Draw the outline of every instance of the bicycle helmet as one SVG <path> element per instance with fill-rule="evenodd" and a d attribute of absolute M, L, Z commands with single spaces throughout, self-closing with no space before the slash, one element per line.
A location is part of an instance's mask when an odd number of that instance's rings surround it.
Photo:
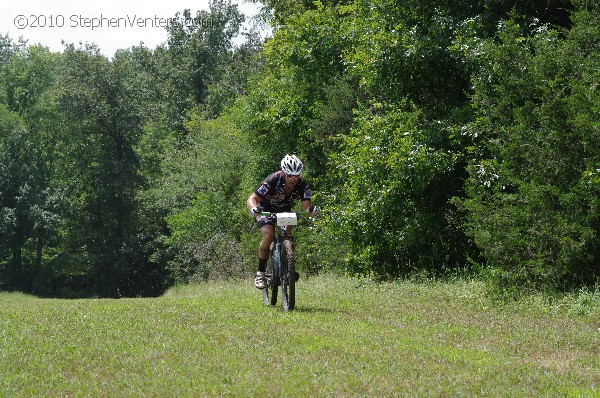
<path fill-rule="evenodd" d="M 294 155 L 286 155 L 281 162 L 281 168 L 286 174 L 291 175 L 300 175 L 302 171 L 303 165 L 299 158 Z"/>

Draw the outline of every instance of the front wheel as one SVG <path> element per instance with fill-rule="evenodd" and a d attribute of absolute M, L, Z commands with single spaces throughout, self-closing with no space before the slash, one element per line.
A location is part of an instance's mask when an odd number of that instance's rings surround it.
<path fill-rule="evenodd" d="M 286 311 L 292 311 L 295 306 L 295 284 L 296 280 L 295 263 L 292 241 L 288 239 L 284 239 L 282 247 L 281 258 L 282 290 L 282 299 L 283 309 Z"/>
<path fill-rule="evenodd" d="M 264 304 L 266 305 L 270 304 L 269 289 L 273 288 L 272 287 L 273 281 L 273 277 L 272 273 L 266 273 L 265 276 L 267 281 L 266 284 L 265 288 L 262 289 L 263 297 Z"/>
<path fill-rule="evenodd" d="M 278 287 L 280 278 L 279 273 L 279 266 L 276 262 L 278 261 L 274 258 L 270 261 L 271 267 L 271 271 L 272 275 L 271 284 L 266 288 L 271 290 L 270 301 L 270 305 L 275 306 L 277 303 Z M 268 292 L 267 295 L 268 297 Z"/>

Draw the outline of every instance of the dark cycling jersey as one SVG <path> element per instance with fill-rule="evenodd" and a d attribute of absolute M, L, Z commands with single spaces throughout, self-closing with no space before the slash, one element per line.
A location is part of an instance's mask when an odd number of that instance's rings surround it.
<path fill-rule="evenodd" d="M 260 205 L 265 211 L 272 212 L 291 211 L 292 201 L 299 198 L 302 201 L 311 199 L 310 189 L 307 183 L 301 177 L 291 192 L 287 197 L 284 191 L 285 178 L 282 171 L 278 171 L 266 177 L 264 181 L 259 185 L 255 192 L 261 199 Z"/>

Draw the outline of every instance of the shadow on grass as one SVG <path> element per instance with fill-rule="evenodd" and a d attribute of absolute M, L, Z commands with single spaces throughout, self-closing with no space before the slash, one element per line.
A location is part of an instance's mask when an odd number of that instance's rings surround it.
<path fill-rule="evenodd" d="M 296 306 L 293 311 L 294 312 L 307 313 L 334 313 L 337 311 L 330 309 L 332 308 L 320 307 L 300 306 Z"/>

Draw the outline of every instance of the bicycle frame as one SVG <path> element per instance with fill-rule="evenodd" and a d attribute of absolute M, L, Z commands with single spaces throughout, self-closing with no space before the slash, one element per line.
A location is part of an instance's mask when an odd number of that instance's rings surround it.
<path fill-rule="evenodd" d="M 271 273 L 266 273 L 267 283 L 267 288 L 263 290 L 263 296 L 265 304 L 276 305 L 277 299 L 277 286 L 286 286 L 286 281 L 282 279 L 287 278 L 287 266 L 284 270 L 281 263 L 283 239 L 292 239 L 292 236 L 286 236 L 287 232 L 287 226 L 280 227 L 271 246 L 271 258 L 272 266 Z M 271 300 L 269 303 L 269 291 L 271 291 Z"/>
<path fill-rule="evenodd" d="M 271 272 L 266 272 L 267 286 L 262 290 L 264 303 L 275 306 L 277 302 L 278 287 L 281 286 L 282 296 L 282 306 L 285 311 L 290 311 L 294 309 L 295 305 L 295 287 L 296 277 L 294 256 L 293 249 L 293 239 L 290 233 L 288 236 L 288 228 L 297 224 L 298 216 L 310 214 L 310 212 L 301 212 L 293 213 L 288 212 L 284 213 L 261 213 L 260 215 L 273 218 L 277 229 L 274 242 L 272 243 L 271 256 Z M 271 292 L 270 298 L 269 291 Z"/>

